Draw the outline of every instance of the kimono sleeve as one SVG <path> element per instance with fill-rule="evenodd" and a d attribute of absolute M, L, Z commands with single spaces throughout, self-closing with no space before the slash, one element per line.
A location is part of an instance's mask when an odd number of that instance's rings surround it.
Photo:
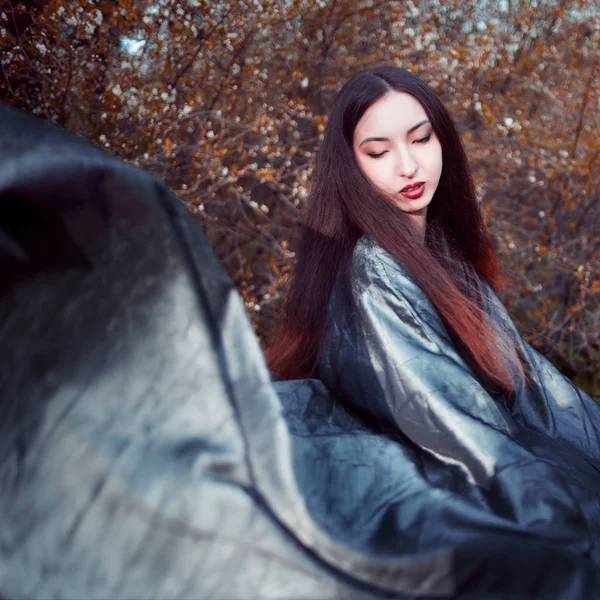
<path fill-rule="evenodd" d="M 531 346 L 522 338 L 504 306 L 491 289 L 487 288 L 487 294 L 489 298 L 489 310 L 502 325 L 506 331 L 510 332 L 520 350 L 529 375 L 529 381 L 518 390 L 512 410 L 513 418 L 531 431 L 546 436 L 557 443 L 584 454 L 589 461 L 600 471 L 600 405 L 558 370 L 550 361 Z"/>

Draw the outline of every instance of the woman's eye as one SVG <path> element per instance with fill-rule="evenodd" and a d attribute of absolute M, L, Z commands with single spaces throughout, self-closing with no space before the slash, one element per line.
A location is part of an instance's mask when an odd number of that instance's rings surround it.
<path fill-rule="evenodd" d="M 375 158 L 379 158 L 384 155 L 386 151 L 384 151 L 382 152 L 377 154 L 373 153 L 368 153 L 369 156 Z"/>
<path fill-rule="evenodd" d="M 421 143 L 421 144 L 425 143 L 429 141 L 431 137 L 431 134 L 428 135 L 418 140 L 415 140 L 415 143 Z"/>

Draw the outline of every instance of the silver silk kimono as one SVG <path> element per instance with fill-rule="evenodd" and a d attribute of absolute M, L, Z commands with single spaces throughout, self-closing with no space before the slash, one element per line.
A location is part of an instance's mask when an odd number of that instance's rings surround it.
<path fill-rule="evenodd" d="M 327 327 L 319 361 L 320 377 L 328 391 L 317 396 L 304 381 L 275 383 L 295 436 L 295 447 L 309 470 L 298 469 L 301 486 L 317 519 L 333 534 L 370 552 L 407 555 L 432 552 L 503 531 L 527 539 L 541 540 L 600 565 L 600 405 L 580 390 L 521 338 L 502 303 L 485 284 L 486 312 L 517 342 L 531 377 L 528 385 L 521 384 L 512 398 L 488 393 L 456 350 L 436 309 L 393 256 L 364 235 L 354 250 L 352 268 L 352 295 L 355 306 L 339 316 L 335 310 L 336 289 L 330 301 Z M 349 427 L 346 412 L 352 412 L 355 420 Z M 375 431 L 386 432 L 374 442 Z"/>
<path fill-rule="evenodd" d="M 320 358 L 320 379 L 272 382 L 240 297 L 190 213 L 161 183 L 79 138 L 12 109 L 0 106 L 0 599 L 149 598 L 308 600 L 440 598 L 483 599 L 594 599 L 600 597 L 600 408 L 522 341 L 499 301 L 489 292 L 489 313 L 514 334 L 527 358 L 532 382 L 510 399 L 488 395 L 455 350 L 433 307 L 393 258 L 365 237 L 356 246 L 353 265 L 354 310 L 338 312 L 334 290 Z"/>

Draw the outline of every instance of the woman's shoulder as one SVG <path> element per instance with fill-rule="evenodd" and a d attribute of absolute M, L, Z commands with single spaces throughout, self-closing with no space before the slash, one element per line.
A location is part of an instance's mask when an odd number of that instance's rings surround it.
<path fill-rule="evenodd" d="M 381 268 L 382 264 L 393 269 L 402 275 L 408 276 L 408 274 L 400 262 L 388 251 L 382 247 L 370 236 L 363 234 L 358 240 L 353 251 L 352 262 L 352 268 L 353 274 L 365 270 Z"/>
<path fill-rule="evenodd" d="M 368 286 L 374 286 L 380 288 L 393 290 L 397 293 L 408 294 L 412 296 L 420 296 L 424 293 L 417 285 L 399 260 L 392 254 L 377 243 L 373 238 L 365 234 L 359 238 L 353 251 L 351 274 L 353 285 L 358 285 L 363 289 Z"/>
<path fill-rule="evenodd" d="M 359 238 L 353 250 L 353 266 L 376 261 L 383 259 L 390 258 L 395 260 L 393 256 L 386 250 L 379 245 L 373 238 L 366 234 L 362 234 Z"/>
<path fill-rule="evenodd" d="M 407 323 L 411 323 L 421 329 L 425 327 L 447 342 L 449 337 L 445 326 L 441 320 L 438 312 L 429 298 L 408 272 L 402 263 L 392 254 L 367 235 L 363 235 L 358 241 L 354 250 L 352 259 L 352 288 L 353 296 L 358 305 L 362 303 L 392 307 L 397 316 L 402 316 Z"/>

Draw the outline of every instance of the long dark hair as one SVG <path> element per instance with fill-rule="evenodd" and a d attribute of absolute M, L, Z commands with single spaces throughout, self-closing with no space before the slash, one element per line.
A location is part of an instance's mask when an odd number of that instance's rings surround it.
<path fill-rule="evenodd" d="M 271 343 L 265 354 L 269 368 L 283 378 L 290 379 L 317 376 L 317 358 L 326 315 L 327 303 L 338 272 L 342 268 L 348 290 L 349 266 L 354 246 L 361 235 L 366 234 L 397 259 L 434 304 L 455 342 L 456 348 L 486 386 L 509 394 L 513 392 L 515 371 L 523 378 L 525 373 L 513 341 L 491 323 L 482 306 L 479 278 L 483 278 L 497 292 L 503 281 L 499 259 L 479 208 L 468 161 L 457 130 L 448 112 L 436 95 L 420 78 L 397 67 L 379 67 L 355 75 L 344 86 L 335 100 L 317 159 L 311 191 L 302 220 L 298 252 L 290 289 Z M 410 219 L 372 186 L 358 166 L 352 146 L 354 129 L 365 111 L 382 96 L 393 90 L 410 94 L 421 103 L 441 144 L 443 165 L 438 187 L 428 208 L 425 241 Z"/>

